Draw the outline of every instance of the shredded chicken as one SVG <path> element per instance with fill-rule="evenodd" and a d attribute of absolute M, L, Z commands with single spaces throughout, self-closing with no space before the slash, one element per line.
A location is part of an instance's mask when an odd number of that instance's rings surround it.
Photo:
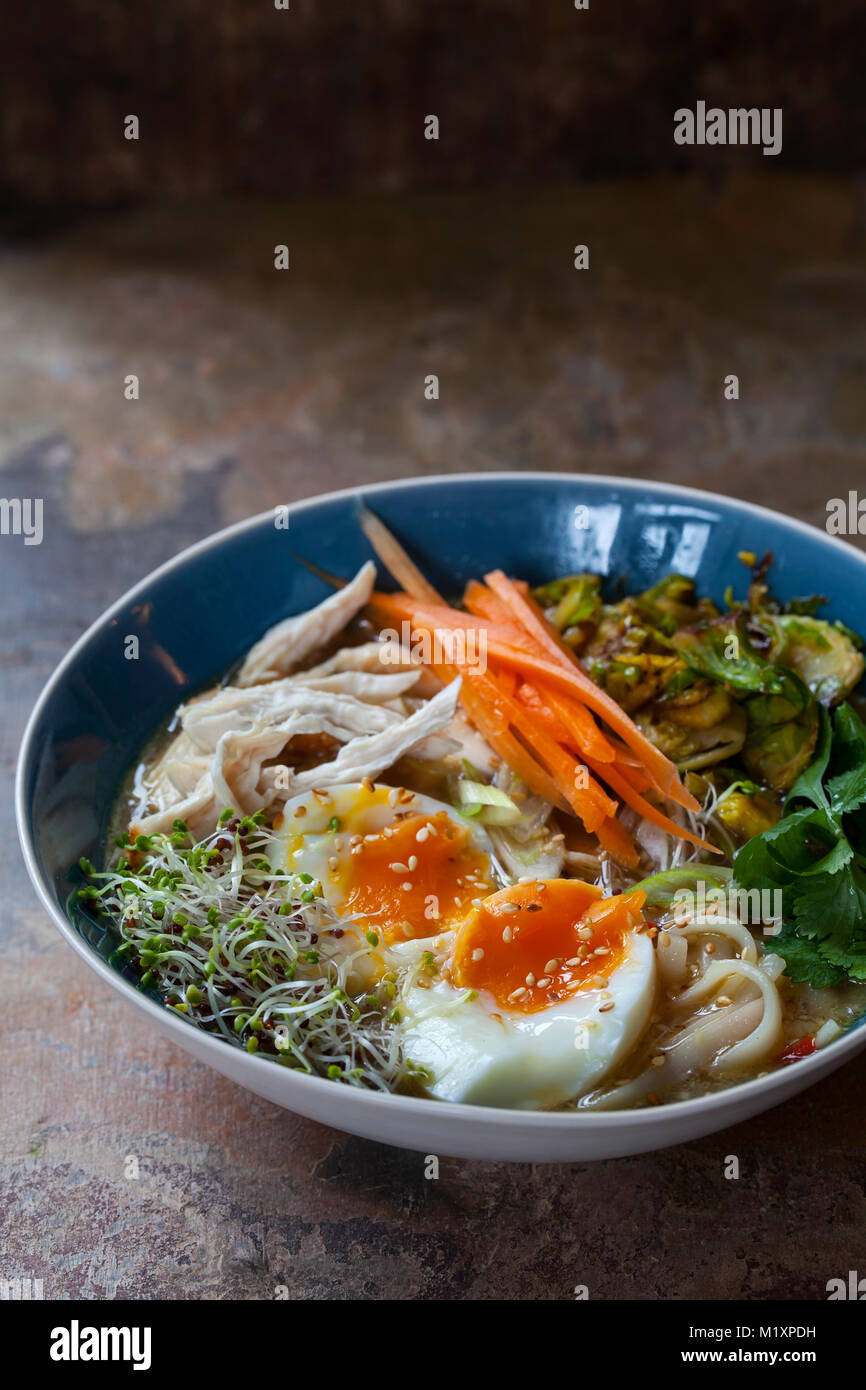
<path fill-rule="evenodd" d="M 212 831 L 222 811 L 230 806 L 244 815 L 313 787 L 378 775 L 411 749 L 423 756 L 444 743 L 437 735 L 454 719 L 459 680 L 444 688 L 436 681 L 432 698 L 424 699 L 424 670 L 408 650 L 395 643 L 372 642 L 345 648 L 313 667 L 293 674 L 284 674 L 329 644 L 369 597 L 376 574 L 372 565 L 365 565 L 351 583 L 313 610 L 276 626 L 253 648 L 235 683 L 194 697 L 178 710 L 179 731 L 157 762 L 136 778 L 135 830 L 146 835 L 170 829 L 175 819 L 183 819 L 198 837 Z M 338 746 L 331 759 L 301 770 L 293 767 L 292 746 L 296 737 L 323 736 L 323 756 Z"/>
<path fill-rule="evenodd" d="M 368 602 L 373 589 L 376 572 L 372 562 L 367 562 L 350 582 L 311 610 L 284 620 L 270 629 L 250 650 L 238 676 L 239 686 L 251 686 L 283 676 L 296 669 L 308 656 L 327 645 Z"/>
<path fill-rule="evenodd" d="M 379 734 L 353 739 L 342 748 L 336 758 L 330 762 L 294 775 L 287 769 L 282 769 L 283 775 L 279 780 L 288 782 L 288 787 L 279 791 L 287 797 L 315 788 L 377 776 L 422 741 L 446 725 L 454 713 L 460 685 L 458 677 L 408 717 Z M 267 769 L 268 778 L 277 769 Z"/>

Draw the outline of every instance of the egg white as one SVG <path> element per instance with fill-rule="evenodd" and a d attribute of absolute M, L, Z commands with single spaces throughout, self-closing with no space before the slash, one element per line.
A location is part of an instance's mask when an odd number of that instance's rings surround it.
<path fill-rule="evenodd" d="M 401 995 L 402 1039 L 407 1060 L 427 1071 L 426 1091 L 443 1100 L 520 1109 L 544 1109 L 559 1106 L 590 1090 L 623 1061 L 637 1043 L 649 1022 L 655 1001 L 656 971 L 654 945 L 645 933 L 631 933 L 626 940 L 626 958 L 611 973 L 604 988 L 584 987 L 564 1002 L 533 1013 L 503 1009 L 492 997 L 481 992 L 473 1000 L 468 993 L 441 979 L 425 988 L 418 986 L 416 972 L 407 972 L 409 982 Z M 411 962 L 416 942 L 394 947 L 390 954 Z M 603 1004 L 612 1001 L 615 1007 L 601 1011 Z"/>
<path fill-rule="evenodd" d="M 350 840 L 353 836 L 381 833 L 386 826 L 393 825 L 401 813 L 433 816 L 443 812 L 462 832 L 467 832 L 470 845 L 489 858 L 492 877 L 495 873 L 492 844 L 483 826 L 459 815 L 452 806 L 424 794 L 405 791 L 403 800 L 392 805 L 390 786 L 379 784 L 372 789 L 362 783 L 348 783 L 327 788 L 323 797 L 308 793 L 287 801 L 283 810 L 283 825 L 279 835 L 285 846 L 284 872 L 305 873 L 321 884 L 324 898 L 337 910 L 342 906 L 344 876 L 351 864 Z M 334 816 L 340 820 L 340 829 L 336 834 L 328 829 Z M 338 861 L 336 870 L 331 868 L 332 860 Z M 435 923 L 431 922 L 431 932 L 436 930 Z"/>

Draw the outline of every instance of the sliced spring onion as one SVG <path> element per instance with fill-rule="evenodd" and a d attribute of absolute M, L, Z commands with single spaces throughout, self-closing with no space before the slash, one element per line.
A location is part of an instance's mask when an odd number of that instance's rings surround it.
<path fill-rule="evenodd" d="M 678 892 L 695 890 L 698 884 L 703 882 L 714 887 L 724 887 L 731 883 L 733 871 L 730 867 L 710 864 L 692 864 L 687 866 L 660 872 L 649 877 L 635 885 L 635 890 L 642 890 L 646 895 L 647 903 L 652 906 L 669 907 Z"/>
<path fill-rule="evenodd" d="M 522 812 L 509 795 L 499 788 L 479 781 L 469 780 L 461 780 L 457 785 L 458 809 L 462 815 L 477 818 L 480 823 L 488 825 L 512 825 L 521 818 Z"/>

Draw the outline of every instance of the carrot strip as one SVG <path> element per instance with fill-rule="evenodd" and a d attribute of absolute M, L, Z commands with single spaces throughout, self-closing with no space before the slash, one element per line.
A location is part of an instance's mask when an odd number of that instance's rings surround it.
<path fill-rule="evenodd" d="M 650 778 L 646 776 L 643 770 L 632 764 L 624 762 L 618 759 L 615 763 L 615 768 L 635 789 L 638 793 L 642 793 L 652 788 L 653 784 Z"/>
<path fill-rule="evenodd" d="M 592 714 L 583 705 L 572 701 L 566 704 L 551 698 L 551 703 L 572 736 L 567 741 L 576 741 L 579 750 L 588 752 L 602 761 L 613 761 L 615 754 L 612 745 L 595 723 Z M 469 611 L 496 623 L 503 628 L 514 624 L 511 612 L 499 596 L 477 581 L 469 581 L 464 596 L 464 602 Z"/>
<path fill-rule="evenodd" d="M 437 603 L 444 602 L 436 589 L 424 576 L 387 526 L 371 510 L 361 504 L 358 515 L 360 526 L 380 560 L 406 592 L 420 600 Z"/>
<path fill-rule="evenodd" d="M 516 667 L 522 674 L 531 673 L 539 687 L 552 685 L 581 700 L 615 729 L 628 744 L 641 754 L 643 765 L 658 791 L 689 810 L 699 809 L 699 805 L 683 787 L 675 768 L 629 719 L 627 715 L 601 689 L 590 682 L 591 689 L 585 688 L 578 668 L 572 664 L 571 670 L 494 638 L 488 638 L 488 653 L 497 660 Z M 671 771 L 675 780 L 671 782 Z"/>
<path fill-rule="evenodd" d="M 720 849 L 684 828 L 665 815 L 642 796 L 635 789 L 622 774 L 608 764 L 596 765 L 588 757 L 587 762 L 630 807 L 664 831 L 679 838 L 684 838 L 699 848 L 717 853 L 723 853 Z"/>
<path fill-rule="evenodd" d="M 443 603 L 438 604 L 416 601 L 403 592 L 389 594 L 377 590 L 371 595 L 368 606 L 391 618 L 405 619 L 413 626 L 434 633 L 446 634 L 451 631 L 484 632 L 488 641 L 493 639 L 517 648 L 531 649 L 524 633 L 511 623 L 507 628 L 452 608 Z"/>
<path fill-rule="evenodd" d="M 536 687 L 524 681 L 517 687 L 516 698 L 536 715 L 545 725 L 551 736 L 564 745 L 569 745 L 572 741 L 572 737 L 568 729 L 561 721 L 551 705 L 542 699 Z M 505 672 L 500 675 L 501 679 Z"/>
<path fill-rule="evenodd" d="M 518 702 L 511 699 L 497 686 L 500 707 L 504 715 L 525 740 L 553 777 L 561 794 L 591 834 L 605 817 L 615 814 L 617 805 L 589 775 L 568 751 L 562 748 Z M 585 775 L 580 778 L 576 775 L 582 771 Z M 496 685 L 495 675 L 490 683 Z"/>
<path fill-rule="evenodd" d="M 478 580 L 470 580 L 465 589 L 463 602 L 467 610 L 474 615 L 497 623 L 501 626 L 509 626 L 519 633 L 519 629 L 515 624 L 513 616 L 501 599 Z"/>
<path fill-rule="evenodd" d="M 699 805 L 682 784 L 676 768 L 650 741 L 617 704 L 586 675 L 547 622 L 537 605 L 499 570 L 485 575 L 485 581 L 510 610 L 521 627 L 538 642 L 554 665 L 569 672 L 576 685 L 583 693 L 583 701 L 601 715 L 629 746 L 639 753 L 647 772 L 663 795 L 690 810 L 699 810 Z"/>
<path fill-rule="evenodd" d="M 633 869 L 639 864 L 639 855 L 630 837 L 621 823 L 614 818 L 609 818 L 602 823 L 596 833 L 601 846 L 619 863 L 625 868 Z"/>
<path fill-rule="evenodd" d="M 495 685 L 490 691 L 486 675 L 476 671 L 464 674 L 461 686 L 460 702 L 472 722 L 492 749 L 533 792 L 561 809 L 566 809 L 566 804 L 550 774 L 538 764 L 530 752 L 512 734 L 504 717 L 498 714 Z"/>

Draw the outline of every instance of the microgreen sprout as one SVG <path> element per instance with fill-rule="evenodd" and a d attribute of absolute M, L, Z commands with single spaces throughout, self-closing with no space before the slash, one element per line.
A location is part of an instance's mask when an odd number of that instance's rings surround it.
<path fill-rule="evenodd" d="M 88 882 L 78 895 L 89 911 L 96 909 L 112 922 L 119 935 L 117 957 L 140 972 L 141 986 L 155 990 L 175 1013 L 232 1044 L 292 1067 L 357 1086 L 394 1090 L 408 1074 L 401 1050 L 392 986 L 385 988 L 386 999 L 368 992 L 369 971 L 362 966 L 379 940 L 376 932 L 347 932 L 353 919 L 338 917 L 312 875 L 281 870 L 285 846 L 261 812 L 239 820 L 234 809 L 226 808 L 213 834 L 196 844 L 185 823 L 177 820 L 169 833 L 117 837 L 115 863 L 101 873 L 86 859 L 79 865 Z"/>

